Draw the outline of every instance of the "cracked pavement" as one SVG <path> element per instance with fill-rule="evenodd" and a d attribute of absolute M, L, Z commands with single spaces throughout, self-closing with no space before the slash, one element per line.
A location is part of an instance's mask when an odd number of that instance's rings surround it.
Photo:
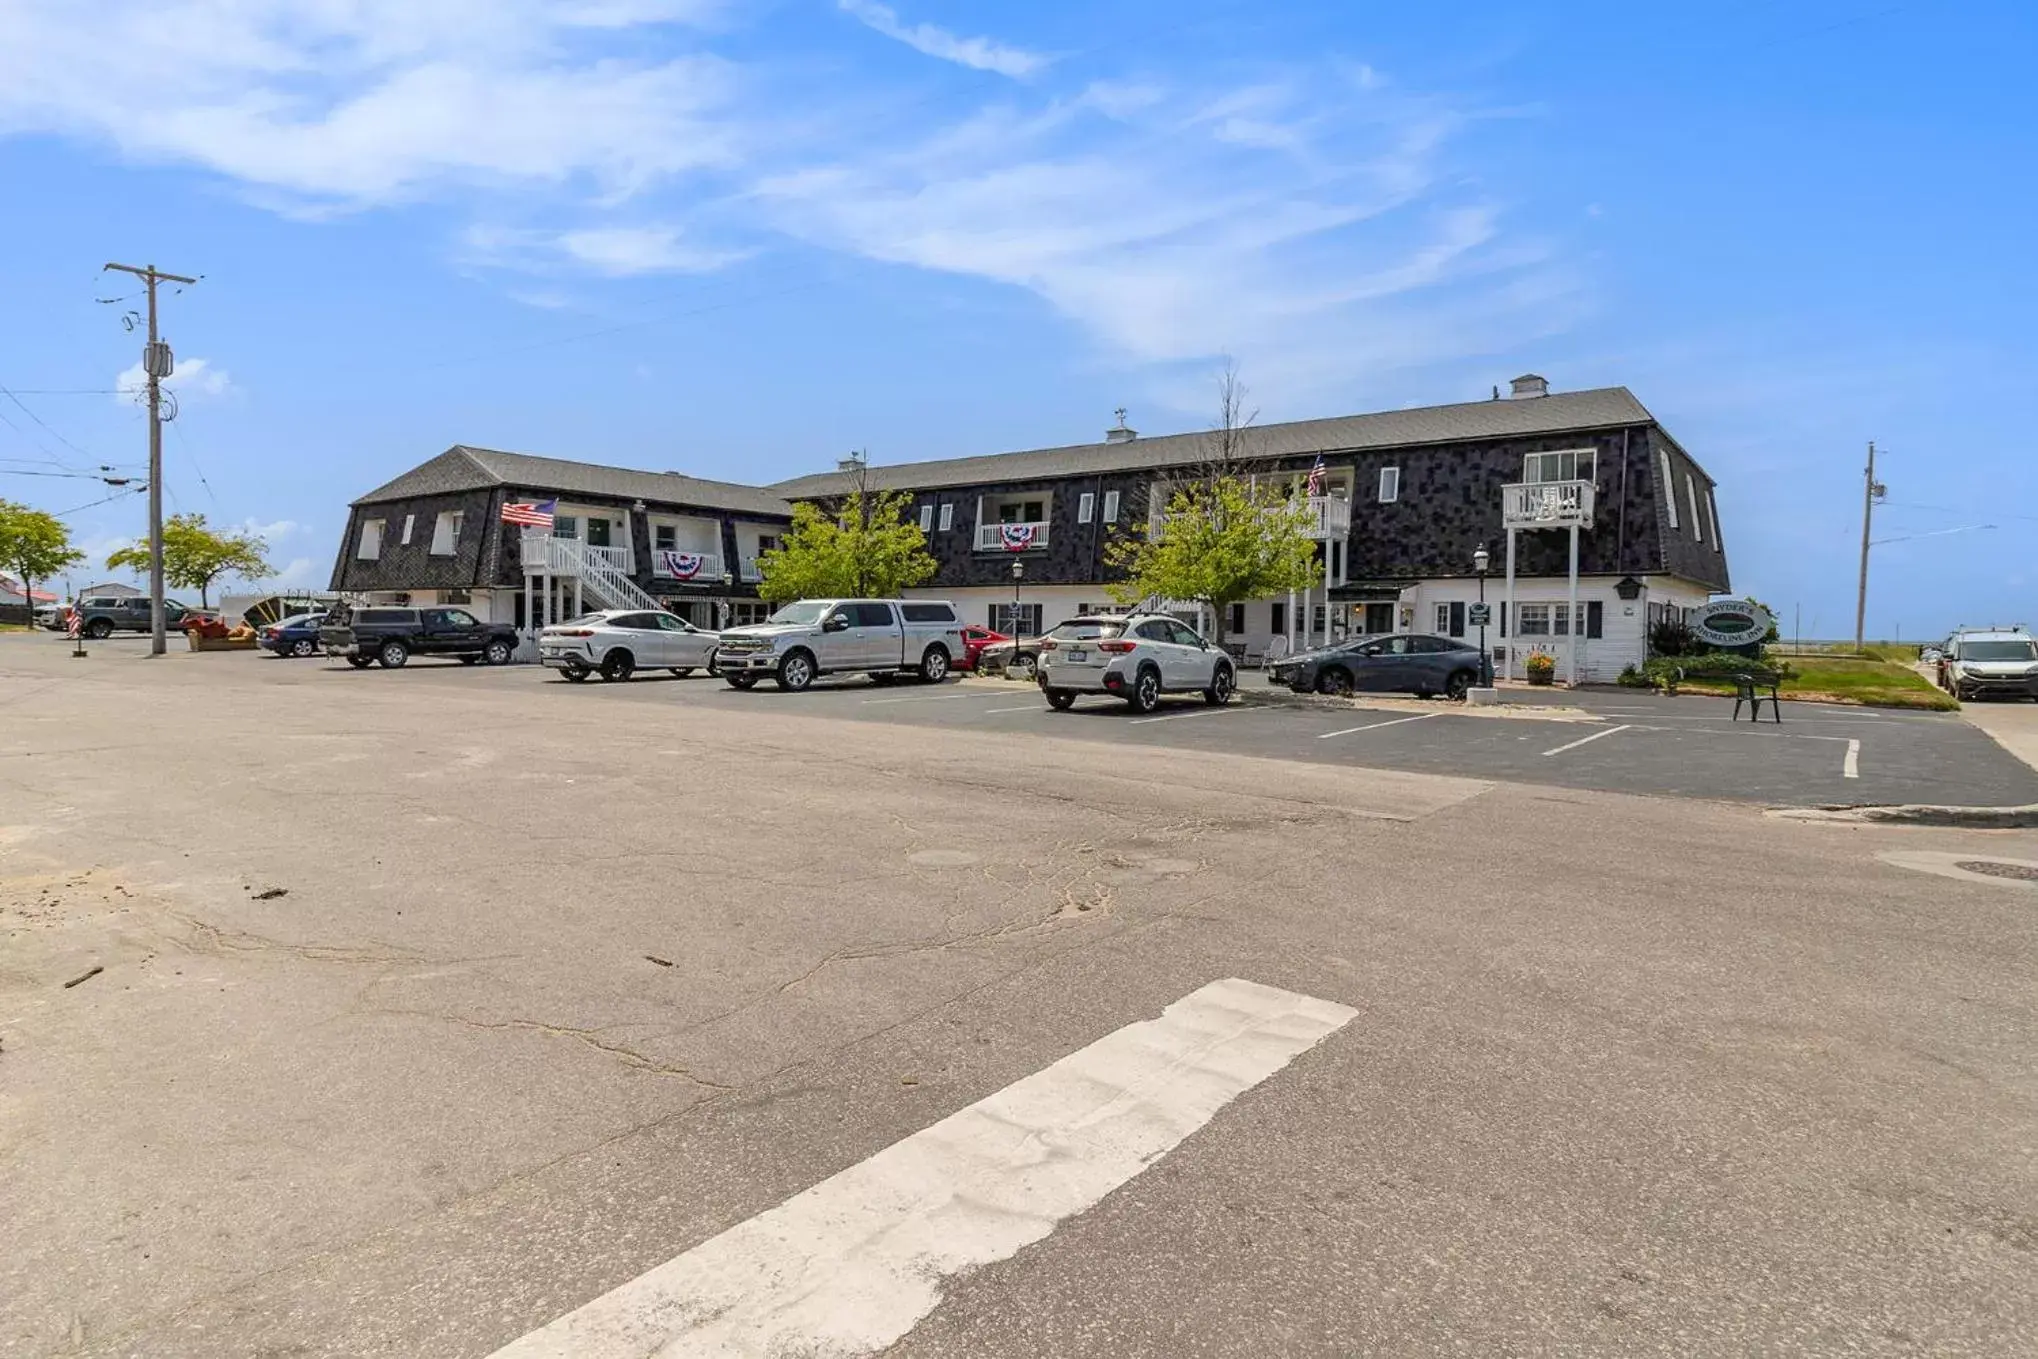
<path fill-rule="evenodd" d="M 1 638 L 0 1051 L 0 1355 L 479 1355 L 1214 978 L 1240 976 L 1358 1007 L 1361 1019 L 1050 1239 L 964 1279 L 899 1354 L 1543 1353 L 2014 1353 L 2036 1344 L 2037 916 L 2020 890 L 1912 874 L 1876 858 L 1890 848 L 2038 858 L 2038 836 L 1766 822 L 1751 809 L 1079 741 L 835 720 L 764 701 L 741 713 L 688 706 L 689 680 L 628 697 L 543 682 L 535 671 L 416 666 L 390 675 L 229 653 L 162 658 Z"/>

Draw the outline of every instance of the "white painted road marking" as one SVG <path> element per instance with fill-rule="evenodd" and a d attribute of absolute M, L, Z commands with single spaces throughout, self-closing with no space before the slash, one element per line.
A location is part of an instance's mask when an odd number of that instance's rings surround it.
<path fill-rule="evenodd" d="M 1552 756 L 1631 729 L 1629 725 L 1620 725 L 1542 752 L 1543 756 Z"/>
<path fill-rule="evenodd" d="M 1134 725 L 1192 717 L 1220 715 L 1242 711 L 1238 708 L 1229 706 L 1185 710 L 1159 716 L 1155 716 L 1133 719 L 1130 724 Z"/>
<path fill-rule="evenodd" d="M 1320 734 L 1317 739 L 1326 739 L 1411 722 L 1424 720 L 1440 715 L 1436 713 L 1426 713 L 1417 715 L 1387 720 L 1356 727 Z"/>
<path fill-rule="evenodd" d="M 1847 744 L 1847 748 L 1843 761 L 1843 777 L 1850 779 L 1859 779 L 1858 765 L 1861 742 L 1857 739 L 1850 739 Z"/>
<path fill-rule="evenodd" d="M 1043 702 L 1037 702 L 1029 705 L 986 710 L 983 715 L 993 715 L 1017 712 L 1044 712 L 1049 710 Z"/>
<path fill-rule="evenodd" d="M 924 695 L 862 700 L 864 705 L 876 705 L 973 699 L 982 700 L 987 699 L 989 695 L 975 691 L 971 692 L 932 695 Z"/>
<path fill-rule="evenodd" d="M 864 1355 L 894 1344 L 939 1304 L 944 1279 L 1009 1257 L 1142 1172 L 1239 1096 L 1348 1023 L 1357 1013 L 1349 1007 L 1233 978 L 1210 983 L 1167 1007 L 1159 1017 L 1126 1026 L 678 1256 L 496 1352 L 492 1359 L 639 1359 L 651 1356 Z"/>

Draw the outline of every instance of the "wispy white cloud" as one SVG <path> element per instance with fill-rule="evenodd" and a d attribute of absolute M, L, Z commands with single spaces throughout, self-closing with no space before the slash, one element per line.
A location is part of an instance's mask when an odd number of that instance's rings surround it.
<path fill-rule="evenodd" d="M 682 228 L 659 223 L 544 230 L 477 225 L 469 228 L 462 237 L 462 258 L 471 265 L 516 269 L 531 273 L 592 272 L 609 278 L 659 273 L 701 273 L 714 271 L 748 256 L 744 250 L 719 249 L 692 242 Z M 537 306 L 561 307 L 571 304 L 554 294 L 550 300 L 543 296 L 519 298 Z"/>
<path fill-rule="evenodd" d="M 264 523 L 251 516 L 244 520 L 240 526 L 241 531 L 252 534 L 272 545 L 279 540 L 302 532 L 305 526 L 287 518 Z"/>
<path fill-rule="evenodd" d="M 103 139 L 131 156 L 201 165 L 267 194 L 270 202 L 362 206 L 421 196 L 452 182 L 495 186 L 588 179 L 607 193 L 626 193 L 668 175 L 731 160 L 733 123 L 713 116 L 732 99 L 732 67 L 707 53 L 680 50 L 649 61 L 620 53 L 575 61 L 568 53 L 580 35 L 639 34 L 648 27 L 701 21 L 720 8 L 697 0 L 433 0 L 363 0 L 315 4 L 256 0 L 224 5 L 205 0 L 108 0 L 87 24 L 68 0 L 18 0 L 0 8 L 0 130 L 58 131 Z"/>
<path fill-rule="evenodd" d="M 873 30 L 933 58 L 1018 79 L 1030 77 L 1045 69 L 1052 60 L 1047 56 L 980 37 L 961 37 L 929 23 L 909 24 L 890 6 L 874 0 L 838 0 L 839 8 Z"/>
<path fill-rule="evenodd" d="M 790 241 L 868 260 L 982 280 L 1034 295 L 1111 364 L 1147 369 L 1161 400 L 1233 354 L 1271 405 L 1391 398 L 1393 370 L 1495 353 L 1573 323 L 1584 305 L 1580 283 L 1549 244 L 1525 236 L 1478 172 L 1478 107 L 1406 88 L 1376 68 L 1334 54 L 1237 76 L 1219 63 L 1090 65 L 1079 80 L 1042 54 L 908 20 L 879 0 L 837 0 L 855 20 L 933 57 L 1024 81 L 939 105 L 851 75 L 822 78 L 721 38 L 747 11 L 700 0 L 109 0 L 95 25 L 78 24 L 73 0 L 16 0 L 0 6 L 0 127 L 100 140 L 138 161 L 202 166 L 276 211 L 329 213 L 438 199 L 474 226 L 456 235 L 456 260 L 532 306 L 598 305 L 603 280 L 716 270 Z M 229 376 L 193 358 L 172 384 L 189 396 L 229 391 Z"/>
<path fill-rule="evenodd" d="M 175 360 L 175 372 L 163 382 L 162 386 L 184 398 L 192 396 L 217 397 L 225 395 L 234 386 L 230 374 L 204 357 L 180 357 Z M 140 360 L 120 373 L 115 378 L 115 400 L 123 404 L 145 399 L 147 376 Z"/>
<path fill-rule="evenodd" d="M 300 585 L 308 583 L 317 574 L 323 574 L 317 572 L 312 557 L 301 556 L 292 559 L 286 563 L 270 578 L 287 585 Z"/>
<path fill-rule="evenodd" d="M 1355 400 L 1387 371 L 1498 348 L 1575 315 L 1572 279 L 1555 266 L 1546 247 L 1506 235 L 1501 208 L 1458 180 L 1445 155 L 1468 115 L 1329 70 L 1232 90 L 1141 84 L 1137 98 L 1098 98 L 1096 87 L 1027 110 L 1007 103 L 878 154 L 852 154 L 764 179 L 757 198 L 783 232 L 880 260 L 1000 282 L 1032 292 L 1095 338 L 1116 361 L 1156 366 L 1161 400 L 1178 399 L 1177 371 L 1191 375 L 1197 409 L 1207 400 L 1202 374 L 1218 355 L 1236 355 L 1271 401 Z"/>

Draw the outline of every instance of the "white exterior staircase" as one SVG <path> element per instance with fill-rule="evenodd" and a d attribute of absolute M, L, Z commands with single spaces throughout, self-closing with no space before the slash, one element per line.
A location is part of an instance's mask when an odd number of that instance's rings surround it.
<path fill-rule="evenodd" d="M 547 576 L 581 580 L 582 589 L 609 607 L 654 610 L 665 607 L 634 581 L 626 549 L 587 546 L 576 539 L 556 537 L 544 530 L 531 529 L 521 539 L 521 562 L 526 577 Z"/>

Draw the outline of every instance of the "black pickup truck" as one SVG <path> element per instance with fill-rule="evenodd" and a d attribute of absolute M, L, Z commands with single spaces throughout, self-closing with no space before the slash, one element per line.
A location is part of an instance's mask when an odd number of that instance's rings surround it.
<path fill-rule="evenodd" d="M 319 629 L 319 642 L 328 655 L 343 657 L 357 669 L 379 662 L 385 669 L 402 667 L 412 655 L 453 657 L 465 664 L 503 665 L 512 659 L 519 639 L 511 626 L 483 623 L 464 608 L 360 606 L 333 610 Z"/>

